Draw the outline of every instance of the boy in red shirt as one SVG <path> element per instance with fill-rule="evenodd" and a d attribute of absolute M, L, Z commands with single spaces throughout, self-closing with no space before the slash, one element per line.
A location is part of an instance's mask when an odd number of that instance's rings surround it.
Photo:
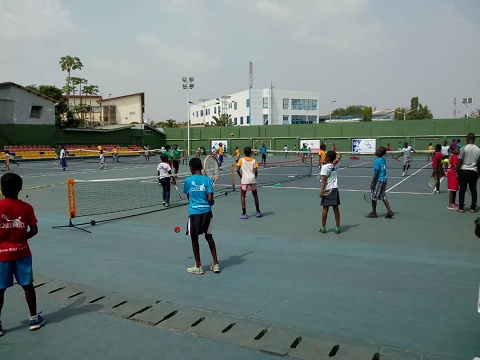
<path fill-rule="evenodd" d="M 436 180 L 435 187 L 433 194 L 439 193 L 440 191 L 440 183 L 441 179 L 445 176 L 445 173 L 443 167 L 442 155 L 441 150 L 441 146 L 440 144 L 436 144 L 435 148 L 435 152 L 432 159 L 432 168 L 433 170 L 432 175 L 435 179 Z"/>
<path fill-rule="evenodd" d="M 456 166 L 458 162 L 458 157 L 460 150 L 456 145 L 452 150 L 452 155 L 449 161 L 449 166 L 447 174 L 447 186 L 449 193 L 449 203 L 447 208 L 453 210 L 457 210 L 458 206 L 455 201 L 456 201 L 456 194 L 459 189 L 459 184 L 458 175 L 456 170 Z"/>
<path fill-rule="evenodd" d="M 32 206 L 18 199 L 18 195 L 22 187 L 22 180 L 20 176 L 14 173 L 7 173 L 0 179 L 1 190 L 5 198 L 0 201 L 0 316 L 3 305 L 5 290 L 9 287 L 13 287 L 13 277 L 24 290 L 27 303 L 30 311 L 29 326 L 29 330 L 36 330 L 40 328 L 45 324 L 45 320 L 37 313 L 36 304 L 36 295 L 33 283 L 32 258 L 30 249 L 27 240 L 38 233 L 37 222 Z M 0 321 L 0 336 L 3 336 L 2 325 Z"/>

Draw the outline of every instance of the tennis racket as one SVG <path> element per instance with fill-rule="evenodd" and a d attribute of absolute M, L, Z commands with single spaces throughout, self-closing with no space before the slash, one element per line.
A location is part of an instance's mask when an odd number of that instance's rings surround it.
<path fill-rule="evenodd" d="M 174 184 L 174 187 L 178 195 L 180 200 L 182 200 L 182 198 L 181 193 L 180 193 L 178 188 L 176 184 Z"/>
<path fill-rule="evenodd" d="M 365 201 L 370 204 L 371 204 L 371 192 L 369 191 L 367 192 L 365 192 L 363 196 Z"/>
<path fill-rule="evenodd" d="M 436 184 L 436 178 L 435 176 L 431 176 L 429 180 L 428 184 L 430 187 L 434 187 Z"/>
<path fill-rule="evenodd" d="M 215 183 L 219 175 L 219 165 L 218 161 L 215 156 L 210 155 L 205 158 L 204 163 L 204 171 L 205 175 L 211 179 L 215 185 Z"/>

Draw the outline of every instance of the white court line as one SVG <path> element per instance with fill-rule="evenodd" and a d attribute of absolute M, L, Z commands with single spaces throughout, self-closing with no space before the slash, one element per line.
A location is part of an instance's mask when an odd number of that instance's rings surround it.
<path fill-rule="evenodd" d="M 401 181 L 394 185 L 388 189 L 387 188 L 386 192 L 390 192 L 393 189 L 407 180 L 412 176 L 418 173 L 422 170 L 426 168 L 427 166 L 431 165 L 431 163 L 427 163 L 427 164 L 418 170 L 413 173 L 412 175 L 408 176 Z"/>
<path fill-rule="evenodd" d="M 260 186 L 264 188 L 285 189 L 306 190 L 319 190 L 319 188 L 315 187 L 316 188 L 297 187 L 277 186 L 273 186 L 270 185 L 266 186 Z M 431 196 L 431 192 L 424 193 L 414 192 L 407 192 L 393 191 L 392 194 L 398 194 L 419 195 L 427 195 Z M 339 188 L 339 192 L 367 192 L 370 190 L 340 189 Z"/>

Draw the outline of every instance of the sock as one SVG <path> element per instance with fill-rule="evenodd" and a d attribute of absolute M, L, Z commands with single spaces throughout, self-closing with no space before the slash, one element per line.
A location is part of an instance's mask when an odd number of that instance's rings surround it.
<path fill-rule="evenodd" d="M 32 317 L 30 314 L 29 319 L 34 321 L 38 320 L 38 314 L 37 314 L 33 316 Z"/>

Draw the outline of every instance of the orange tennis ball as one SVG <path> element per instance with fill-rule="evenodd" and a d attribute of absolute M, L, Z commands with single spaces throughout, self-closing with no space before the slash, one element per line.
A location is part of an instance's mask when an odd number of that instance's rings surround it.
<path fill-rule="evenodd" d="M 176 226 L 174 229 L 175 232 L 178 233 L 182 230 L 181 229 L 179 226 Z"/>

